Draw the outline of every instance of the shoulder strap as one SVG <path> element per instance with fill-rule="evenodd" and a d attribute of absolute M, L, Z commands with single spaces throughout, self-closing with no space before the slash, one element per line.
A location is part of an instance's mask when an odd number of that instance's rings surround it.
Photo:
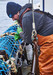
<path fill-rule="evenodd" d="M 35 9 L 34 12 L 36 12 L 47 15 L 49 17 L 52 19 L 53 19 L 53 15 L 48 12 L 44 12 L 38 9 Z"/>

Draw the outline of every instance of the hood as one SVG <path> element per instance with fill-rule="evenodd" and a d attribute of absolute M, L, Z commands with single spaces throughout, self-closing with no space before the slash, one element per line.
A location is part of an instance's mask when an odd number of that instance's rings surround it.
<path fill-rule="evenodd" d="M 21 18 L 21 16 L 26 9 L 29 8 L 32 10 L 32 5 L 33 4 L 29 3 L 25 5 L 24 5 L 21 10 L 19 16 L 19 22 Z"/>

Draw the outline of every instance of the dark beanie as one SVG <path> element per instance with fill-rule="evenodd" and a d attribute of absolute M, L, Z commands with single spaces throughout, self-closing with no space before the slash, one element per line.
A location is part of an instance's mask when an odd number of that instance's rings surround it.
<path fill-rule="evenodd" d="M 20 7 L 22 6 L 13 2 L 8 2 L 6 8 L 7 15 L 11 18 L 16 14 L 19 12 L 17 11 L 20 11 L 22 7 Z"/>

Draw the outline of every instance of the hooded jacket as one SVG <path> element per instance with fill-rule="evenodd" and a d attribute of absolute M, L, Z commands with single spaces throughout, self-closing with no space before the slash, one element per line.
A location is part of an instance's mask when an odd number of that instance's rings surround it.
<path fill-rule="evenodd" d="M 21 9 L 19 17 L 19 20 L 20 22 L 20 18 L 21 20 L 23 31 L 24 35 L 24 39 L 26 43 L 32 43 L 31 37 L 32 33 L 32 26 L 33 20 L 32 16 L 32 12 L 31 8 L 32 10 L 32 5 L 31 4 L 27 4 Z M 39 12 L 34 12 L 35 25 L 37 33 L 38 34 L 42 35 L 43 36 L 47 36 L 53 34 L 53 19 L 44 14 L 38 13 Z M 25 10 L 28 8 L 30 8 L 30 10 L 23 15 L 23 17 L 22 15 Z M 21 15 L 22 17 L 22 20 L 21 17 Z"/>

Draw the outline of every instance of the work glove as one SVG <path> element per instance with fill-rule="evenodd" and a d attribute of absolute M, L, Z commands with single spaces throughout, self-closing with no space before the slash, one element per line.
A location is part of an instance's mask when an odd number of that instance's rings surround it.
<path fill-rule="evenodd" d="M 22 31 L 23 32 L 21 27 L 19 27 L 17 28 L 17 32 L 19 35 Z"/>
<path fill-rule="evenodd" d="M 32 45 L 30 44 L 26 46 L 26 48 L 27 58 L 28 60 L 32 60 L 33 52 Z"/>
<path fill-rule="evenodd" d="M 19 40 L 20 39 L 20 35 L 16 33 L 14 36 L 15 41 Z"/>
<path fill-rule="evenodd" d="M 23 32 L 21 27 L 18 27 L 17 30 L 17 32 L 14 36 L 15 41 L 19 40 L 20 38 L 21 40 L 20 33 Z"/>

